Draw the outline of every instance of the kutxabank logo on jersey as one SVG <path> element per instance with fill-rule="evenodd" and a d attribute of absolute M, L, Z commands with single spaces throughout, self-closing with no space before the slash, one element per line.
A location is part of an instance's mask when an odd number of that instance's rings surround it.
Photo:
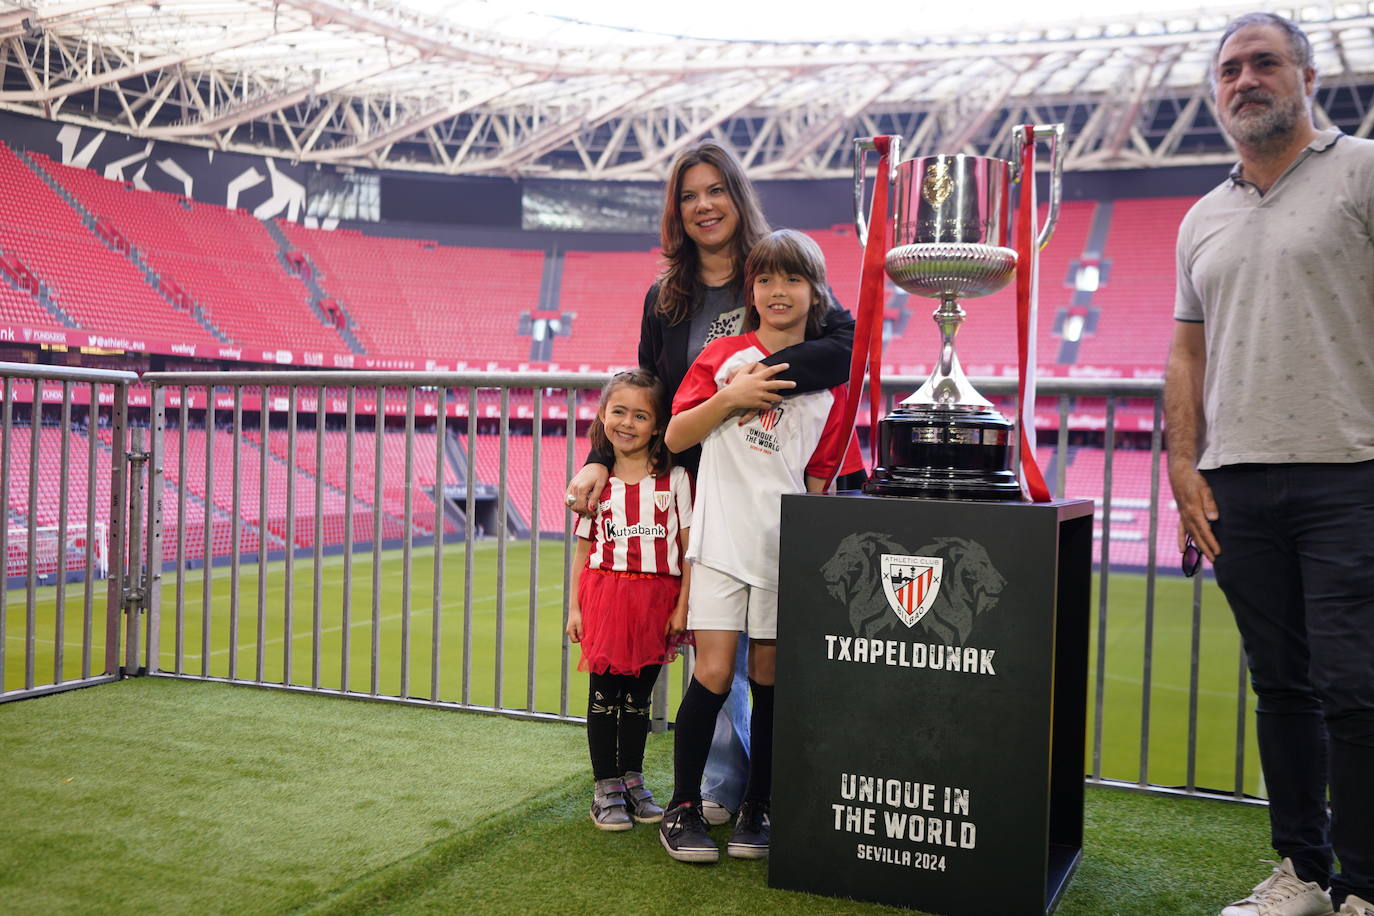
<path fill-rule="evenodd" d="M 911 628 L 927 613 L 939 593 L 945 559 L 941 557 L 915 556 L 883 553 L 880 557 L 880 571 L 882 588 L 889 605 L 902 623 Z"/>

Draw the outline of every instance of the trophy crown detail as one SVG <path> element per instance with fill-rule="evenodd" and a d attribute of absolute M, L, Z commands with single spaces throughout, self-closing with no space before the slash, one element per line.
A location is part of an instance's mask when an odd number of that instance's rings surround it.
<path fill-rule="evenodd" d="M 944 162 L 936 162 L 926 174 L 922 189 L 922 194 L 927 203 L 934 207 L 940 207 L 953 192 L 955 188 L 955 184 L 949 173 L 949 169 Z"/>

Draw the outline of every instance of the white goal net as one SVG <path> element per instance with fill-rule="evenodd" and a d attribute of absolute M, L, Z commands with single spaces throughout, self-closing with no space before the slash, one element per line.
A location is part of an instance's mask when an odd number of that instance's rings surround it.
<path fill-rule="evenodd" d="M 86 575 L 104 579 L 108 574 L 109 542 L 107 521 L 96 521 L 94 527 L 94 538 L 88 542 L 86 521 L 68 523 L 62 545 L 59 545 L 59 530 L 57 526 L 39 526 L 34 531 L 34 545 L 30 556 L 29 530 L 25 528 L 6 527 L 5 568 L 7 578 L 27 576 L 31 567 L 41 581 L 52 581 L 61 567 L 68 574 L 84 571 Z M 86 567 L 89 546 L 90 568 Z"/>

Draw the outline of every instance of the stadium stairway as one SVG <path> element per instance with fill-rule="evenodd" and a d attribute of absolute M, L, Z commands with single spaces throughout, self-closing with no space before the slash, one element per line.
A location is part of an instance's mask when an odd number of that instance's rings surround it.
<path fill-rule="evenodd" d="M 336 331 L 323 325 L 309 308 L 307 288 L 275 262 L 278 246 L 263 227 L 263 222 L 244 210 L 196 202 L 182 195 L 156 191 L 135 191 L 127 183 L 109 180 L 89 170 L 68 166 L 34 153 L 32 157 L 100 218 L 105 231 L 114 230 L 125 241 L 138 247 L 184 307 L 197 302 L 235 345 L 265 350 L 275 362 L 281 353 L 336 353 L 346 350 Z"/>
<path fill-rule="evenodd" d="M 78 327 L 76 321 L 62 309 L 56 300 L 51 287 L 44 281 L 40 279 L 38 283 L 37 299 L 40 307 L 47 313 L 55 318 L 65 327 L 74 328 Z"/>
<path fill-rule="evenodd" d="M 369 501 L 373 496 L 376 482 L 371 464 L 358 463 L 351 469 L 345 469 L 341 462 L 344 452 L 341 440 L 344 433 L 326 431 L 326 458 L 322 483 L 326 492 L 346 503 L 347 493 L 344 484 L 348 476 L 356 476 L 351 511 L 356 519 L 366 518 L 365 526 L 355 526 L 356 531 L 370 531 L 374 503 Z M 287 460 L 285 432 L 270 431 L 268 452 L 284 469 L 292 466 L 299 477 L 308 482 L 312 493 L 318 471 L 315 461 L 313 436 L 303 436 L 298 439 L 294 466 Z M 381 515 L 384 540 L 405 536 L 403 510 L 388 483 L 391 477 L 384 470 Z M 417 473 L 417 493 L 412 508 L 413 518 L 412 537 L 424 537 L 433 533 L 429 523 L 433 516 L 433 504 L 419 486 L 423 483 Z M 375 443 L 370 434 L 359 432 L 356 441 L 356 457 L 359 462 L 374 453 Z M 384 439 L 383 467 L 392 466 L 395 450 L 390 439 Z M 250 430 L 245 432 L 244 439 L 254 450 L 261 451 L 260 432 Z M 327 543 L 342 543 L 342 537 L 327 538 Z M 361 534 L 356 534 L 360 542 L 366 538 Z M 449 521 L 446 516 L 445 527 L 449 531 Z"/>
<path fill-rule="evenodd" d="M 457 432 L 451 429 L 446 431 L 444 444 L 446 465 L 455 478 L 452 482 L 445 481 L 445 487 L 459 487 L 466 494 L 469 479 L 467 473 L 467 453 L 463 445 L 464 437 Z M 466 498 L 450 500 L 445 492 L 446 515 L 461 529 L 465 530 L 467 520 L 466 511 Z M 472 480 L 477 481 L 475 466 Z M 481 486 L 479 481 L 476 486 Z"/>
<path fill-rule="evenodd" d="M 454 360 L 512 366 L 529 362 L 530 340 L 521 334 L 521 317 L 537 308 L 545 253 L 537 251 L 443 245 L 428 240 L 387 238 L 345 229 L 329 231 L 281 223 L 277 224 L 294 249 L 308 256 L 320 289 L 333 301 L 346 303 L 359 341 L 372 357 L 403 357 L 412 361 L 434 360 L 448 365 Z"/>
<path fill-rule="evenodd" d="M 560 362 L 604 367 L 634 365 L 640 333 L 640 316 L 645 293 L 654 279 L 658 249 L 645 252 L 593 252 L 567 251 L 560 257 L 558 306 L 573 333 L 566 346 L 560 348 Z"/>
<path fill-rule="evenodd" d="M 167 311 L 120 255 L 92 242 L 89 231 L 70 207 L 6 144 L 0 140 L 0 243 L 8 254 L 12 269 L 16 258 L 31 286 L 43 308 L 31 308 L 17 318 L 36 319 L 36 328 L 74 327 L 105 332 L 124 332 L 130 320 L 149 326 L 160 317 L 188 340 L 207 340 L 202 329 L 184 317 Z M 118 310 L 109 308 L 111 298 L 121 301 Z"/>
<path fill-rule="evenodd" d="M 37 282 L 30 289 L 30 281 L 19 273 L 29 276 L 27 269 L 17 257 L 5 255 L 4 246 L 0 244 L 0 320 L 22 325 L 27 324 L 37 327 L 43 327 L 54 323 L 60 326 L 74 327 L 74 322 L 67 324 L 71 319 L 63 313 L 55 313 L 50 307 L 53 303 L 40 301 Z"/>
<path fill-rule="evenodd" d="M 25 151 L 16 151 L 17 157 L 75 213 L 84 227 L 102 246 L 117 254 L 122 253 L 99 231 L 97 218 L 75 196 L 44 168 L 35 156 Z M 169 308 L 176 309 L 180 306 L 174 301 L 157 274 L 147 263 L 142 253 L 134 245 L 129 244 L 123 254 L 135 268 L 152 292 L 164 300 Z M 204 330 L 221 343 L 231 343 L 230 338 L 214 324 L 197 303 L 193 303 L 188 312 Z M 72 321 L 71 327 L 77 327 L 76 323 Z M 40 302 L 44 296 L 40 290 Z M 52 308 L 58 307 L 53 303 Z"/>
<path fill-rule="evenodd" d="M 231 546 L 228 540 L 231 530 L 231 519 L 228 514 L 218 509 L 210 510 L 202 495 L 195 492 L 188 483 L 184 546 L 185 558 L 189 561 L 228 555 Z M 163 562 L 175 561 L 177 534 L 177 495 L 175 474 L 171 474 L 164 482 L 164 504 L 170 508 L 163 527 Z M 97 448 L 105 458 L 100 463 L 99 492 L 102 496 L 109 493 L 109 460 L 112 455 L 108 430 L 100 430 L 97 435 Z M 109 504 L 101 498 L 95 503 L 96 521 L 109 522 Z M 204 527 L 207 510 L 210 514 L 212 530 L 208 547 L 205 540 Z M 255 531 L 247 537 L 241 537 L 241 546 L 246 542 L 256 546 L 257 537 Z"/>
<path fill-rule="evenodd" d="M 1100 271 L 1099 282 L 1106 283 L 1109 264 L 1103 260 L 1103 253 L 1112 221 L 1113 205 L 1111 201 L 1100 201 L 1093 204 L 1086 236 L 1080 253 L 1070 259 L 1062 284 L 1071 290 L 1067 303 L 1056 308 L 1053 315 L 1053 333 L 1060 340 L 1055 363 L 1069 365 L 1078 361 L 1083 338 L 1096 335 L 1100 310 L 1093 301 L 1096 290 L 1079 288 L 1078 273 L 1087 265 L 1096 265 Z M 1069 332 L 1070 323 L 1075 320 L 1082 322 L 1073 332 Z M 1064 293 L 1057 292 L 1061 301 Z"/>
<path fill-rule="evenodd" d="M 309 270 L 299 270 L 291 265 L 288 254 L 295 251 L 290 241 L 275 220 L 264 220 L 263 225 L 277 246 L 277 259 L 283 270 L 301 280 L 309 293 L 307 303 L 323 326 L 336 332 L 352 353 L 361 355 L 367 352 L 354 332 L 354 322 L 342 303 L 330 299 L 317 281 L 315 267 L 308 254 L 299 252 Z M 321 305 L 329 300 L 344 318 L 344 323 L 340 325 L 331 320 Z"/>
<path fill-rule="evenodd" d="M 1096 333 L 1083 339 L 1080 360 L 1088 364 L 1157 369 L 1163 365 L 1172 333 L 1175 296 L 1175 254 L 1171 242 L 1184 215 L 1194 201 L 1188 197 L 1124 199 L 1114 203 L 1110 229 L 1101 255 L 1104 268 L 1111 267 L 1092 302 L 1098 313 Z"/>
<path fill-rule="evenodd" d="M 194 504 L 211 513 L 212 527 L 212 542 L 205 553 L 212 557 L 227 555 L 232 549 L 232 542 L 225 544 L 223 549 L 216 549 L 226 530 L 231 531 L 235 519 L 232 513 L 217 504 L 213 505 L 205 500 L 203 488 L 198 494 L 193 487 L 195 476 L 188 473 L 186 492 Z M 241 555 L 255 553 L 264 536 L 263 527 L 240 514 L 237 520 L 240 527 L 238 544 Z M 166 468 L 167 477 L 164 488 L 164 505 L 175 510 L 177 491 L 176 465 L 169 462 Z M 98 445 L 103 455 L 112 456 L 112 431 L 102 428 L 98 433 Z M 164 559 L 170 559 L 168 555 L 175 541 L 174 525 L 164 525 Z M 267 530 L 265 539 L 270 549 L 284 549 L 286 541 Z M 188 470 L 204 472 L 203 452 L 200 456 L 189 455 Z M 255 490 L 250 500 L 245 494 L 240 507 L 255 508 L 257 503 Z M 199 532 L 200 527 L 188 524 L 188 533 Z M 226 488 L 216 486 L 216 494 L 221 494 Z"/>

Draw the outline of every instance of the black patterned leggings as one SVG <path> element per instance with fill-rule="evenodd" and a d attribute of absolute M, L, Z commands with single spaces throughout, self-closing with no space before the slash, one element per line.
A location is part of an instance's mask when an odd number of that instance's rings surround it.
<path fill-rule="evenodd" d="M 591 674 L 588 699 L 587 734 L 594 779 L 618 778 L 629 772 L 642 772 L 644 750 L 650 723 L 649 715 L 652 690 L 662 665 L 648 665 L 636 675 Z"/>

